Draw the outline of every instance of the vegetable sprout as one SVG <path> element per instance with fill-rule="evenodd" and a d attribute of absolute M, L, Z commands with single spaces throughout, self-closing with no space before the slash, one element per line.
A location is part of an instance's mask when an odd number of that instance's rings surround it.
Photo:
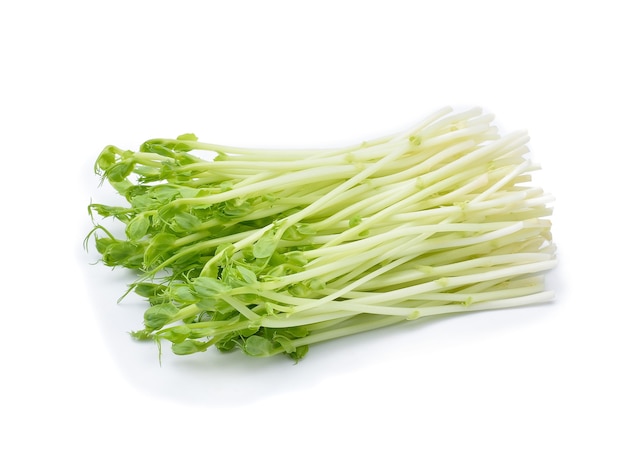
<path fill-rule="evenodd" d="M 539 168 L 527 158 L 529 137 L 523 131 L 500 136 L 493 116 L 476 109 L 456 113 L 449 108 L 438 111 L 408 131 L 347 147 L 320 149 L 251 149 L 203 143 L 193 134 L 144 142 L 136 152 L 107 145 L 98 158 L 94 170 L 124 198 L 124 207 L 92 203 L 88 208 L 95 225 L 90 235 L 104 265 L 135 270 L 138 279 L 129 288 L 148 302 L 142 329 L 130 333 L 139 340 L 169 341 L 174 354 L 185 355 L 205 351 L 212 346 L 224 352 L 239 348 L 251 357 L 284 354 L 298 361 L 316 343 L 424 317 L 452 313 L 497 309 L 547 302 L 554 296 L 545 286 L 545 273 L 555 266 L 555 251 L 550 232 L 551 196 L 531 184 L 531 173 Z M 123 236 L 103 223 L 121 224 Z"/>

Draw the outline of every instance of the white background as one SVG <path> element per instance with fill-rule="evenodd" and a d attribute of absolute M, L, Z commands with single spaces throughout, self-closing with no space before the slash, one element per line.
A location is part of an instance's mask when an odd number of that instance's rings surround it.
<path fill-rule="evenodd" d="M 4 1 L 0 7 L 0 155 L 2 298 L 0 349 L 0 455 L 369 455 L 486 456 L 625 455 L 626 403 L 624 365 L 626 310 L 623 242 L 625 126 L 624 17 L 618 1 L 357 1 L 229 1 Z M 135 299 L 115 303 L 129 278 L 92 263 L 96 256 L 81 249 L 83 237 L 90 226 L 85 206 L 102 192 L 91 168 L 100 149 L 110 143 L 133 149 L 146 139 L 194 132 L 204 141 L 244 146 L 321 146 L 349 144 L 404 129 L 446 104 L 461 108 L 478 105 L 495 114 L 503 131 L 529 130 L 533 158 L 544 166 L 536 178 L 556 198 L 553 230 L 561 262 L 549 279 L 558 296 L 554 303 L 527 308 L 458 316 L 361 335 L 317 346 L 297 366 L 284 358 L 256 359 L 211 351 L 191 358 L 175 358 L 166 351 L 160 368 L 153 345 L 133 342 L 126 333 L 140 326 L 143 305 Z"/>

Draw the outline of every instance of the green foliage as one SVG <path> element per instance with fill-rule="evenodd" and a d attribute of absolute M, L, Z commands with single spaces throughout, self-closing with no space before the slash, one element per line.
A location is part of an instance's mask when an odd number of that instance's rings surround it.
<path fill-rule="evenodd" d="M 552 294 L 544 290 L 543 276 L 556 262 L 548 222 L 550 197 L 528 184 L 534 167 L 525 157 L 528 138 L 523 132 L 499 137 L 490 117 L 475 110 L 450 115 L 445 109 L 409 132 L 349 147 L 326 150 L 254 150 L 201 143 L 193 133 L 174 138 L 145 141 L 136 152 L 107 145 L 96 159 L 95 172 L 128 202 L 120 207 L 91 202 L 88 209 L 95 226 L 86 239 L 92 240 L 105 266 L 133 269 L 138 275 L 131 289 L 149 305 L 144 314 L 144 328 L 131 333 L 136 339 L 170 342 L 173 354 L 188 355 L 206 351 L 211 345 L 224 352 L 238 349 L 255 358 L 284 354 L 296 361 L 303 358 L 312 344 L 429 315 L 517 306 L 549 300 Z M 123 227 L 121 238 L 104 225 L 109 222 Z"/>

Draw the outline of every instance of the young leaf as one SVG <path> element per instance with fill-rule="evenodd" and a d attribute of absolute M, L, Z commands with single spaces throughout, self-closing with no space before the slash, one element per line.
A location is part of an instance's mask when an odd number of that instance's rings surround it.
<path fill-rule="evenodd" d="M 198 137 L 195 134 L 191 133 L 185 133 L 187 134 L 182 134 L 177 137 L 177 140 L 184 141 L 198 141 Z"/>
<path fill-rule="evenodd" d="M 194 340 L 190 340 L 188 339 L 181 342 L 172 345 L 172 351 L 177 355 L 188 355 L 193 354 L 198 352 L 202 352 L 206 351 L 211 344 L 210 342 L 205 342 Z"/>
<path fill-rule="evenodd" d="M 196 278 L 192 282 L 192 286 L 195 292 L 199 297 L 208 298 L 213 298 L 226 291 L 230 288 L 221 281 L 214 278 L 212 278 L 201 276 Z"/>
<path fill-rule="evenodd" d="M 134 289 L 135 293 L 142 297 L 149 298 L 157 296 L 165 292 L 167 289 L 164 285 L 147 282 L 142 282 L 135 284 Z"/>
<path fill-rule="evenodd" d="M 109 145 L 103 149 L 97 159 L 96 164 L 96 171 L 99 169 L 105 171 L 112 167 L 117 161 L 117 156 L 121 154 L 121 150 L 115 146 Z"/>
<path fill-rule="evenodd" d="M 269 232 L 264 233 L 261 238 L 254 243 L 253 250 L 253 256 L 259 259 L 264 259 L 269 257 L 275 252 L 279 240 L 275 239 L 275 234 L 271 231 L 267 231 Z"/>
<path fill-rule="evenodd" d="M 113 183 L 121 182 L 129 176 L 133 170 L 135 164 L 131 159 L 126 161 L 119 162 L 112 165 L 106 169 L 106 176 L 109 181 Z"/>
<path fill-rule="evenodd" d="M 189 285 L 182 284 L 178 284 L 171 287 L 171 295 L 173 299 L 180 303 L 185 304 L 191 304 L 197 302 L 197 299 Z"/>
<path fill-rule="evenodd" d="M 185 325 L 178 325 L 166 329 L 166 330 L 158 332 L 160 337 L 168 340 L 173 343 L 181 343 L 187 339 L 191 333 L 191 331 L 189 327 Z"/>
<path fill-rule="evenodd" d="M 127 237 L 132 241 L 137 241 L 144 237 L 147 233 L 150 228 L 150 217 L 143 214 L 139 214 L 129 221 L 125 229 Z"/>
<path fill-rule="evenodd" d="M 171 304 L 163 304 L 154 306 L 147 309 L 144 314 L 144 325 L 150 329 L 157 330 L 161 328 L 171 320 L 179 311 L 177 307 Z"/>
<path fill-rule="evenodd" d="M 244 266 L 237 265 L 236 268 L 244 282 L 248 284 L 253 284 L 257 282 L 257 279 L 255 273 L 247 268 L 243 267 Z"/>
<path fill-rule="evenodd" d="M 274 347 L 271 341 L 261 336 L 257 335 L 252 335 L 246 339 L 243 348 L 244 352 L 249 355 L 257 357 L 262 357 L 271 355 L 273 351 Z"/>
<path fill-rule="evenodd" d="M 192 214 L 185 212 L 179 212 L 174 215 L 172 222 L 170 225 L 173 231 L 185 234 L 194 232 L 201 222 L 197 217 Z"/>

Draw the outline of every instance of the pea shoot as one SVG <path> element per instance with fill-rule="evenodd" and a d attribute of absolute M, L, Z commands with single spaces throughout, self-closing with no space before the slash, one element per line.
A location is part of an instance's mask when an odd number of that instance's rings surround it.
<path fill-rule="evenodd" d="M 213 346 L 222 351 L 238 349 L 251 356 L 286 355 L 299 361 L 312 344 L 428 316 L 520 306 L 550 301 L 554 294 L 545 288 L 545 274 L 555 266 L 555 248 L 550 235 L 551 196 L 531 184 L 531 173 L 539 168 L 527 158 L 529 137 L 522 131 L 501 136 L 491 115 L 475 109 L 457 113 L 446 107 L 408 131 L 343 148 L 282 150 L 239 148 L 201 142 L 192 133 L 173 139 L 151 139 L 134 152 L 107 145 L 97 159 L 94 171 L 124 199 L 122 207 L 95 203 L 88 205 L 95 226 L 86 239 L 93 241 L 104 265 L 130 269 L 138 275 L 130 290 L 147 301 L 142 328 L 130 333 L 139 340 L 169 341 L 174 354 L 186 355 L 204 351 Z M 123 228 L 116 235 L 113 225 Z"/>

